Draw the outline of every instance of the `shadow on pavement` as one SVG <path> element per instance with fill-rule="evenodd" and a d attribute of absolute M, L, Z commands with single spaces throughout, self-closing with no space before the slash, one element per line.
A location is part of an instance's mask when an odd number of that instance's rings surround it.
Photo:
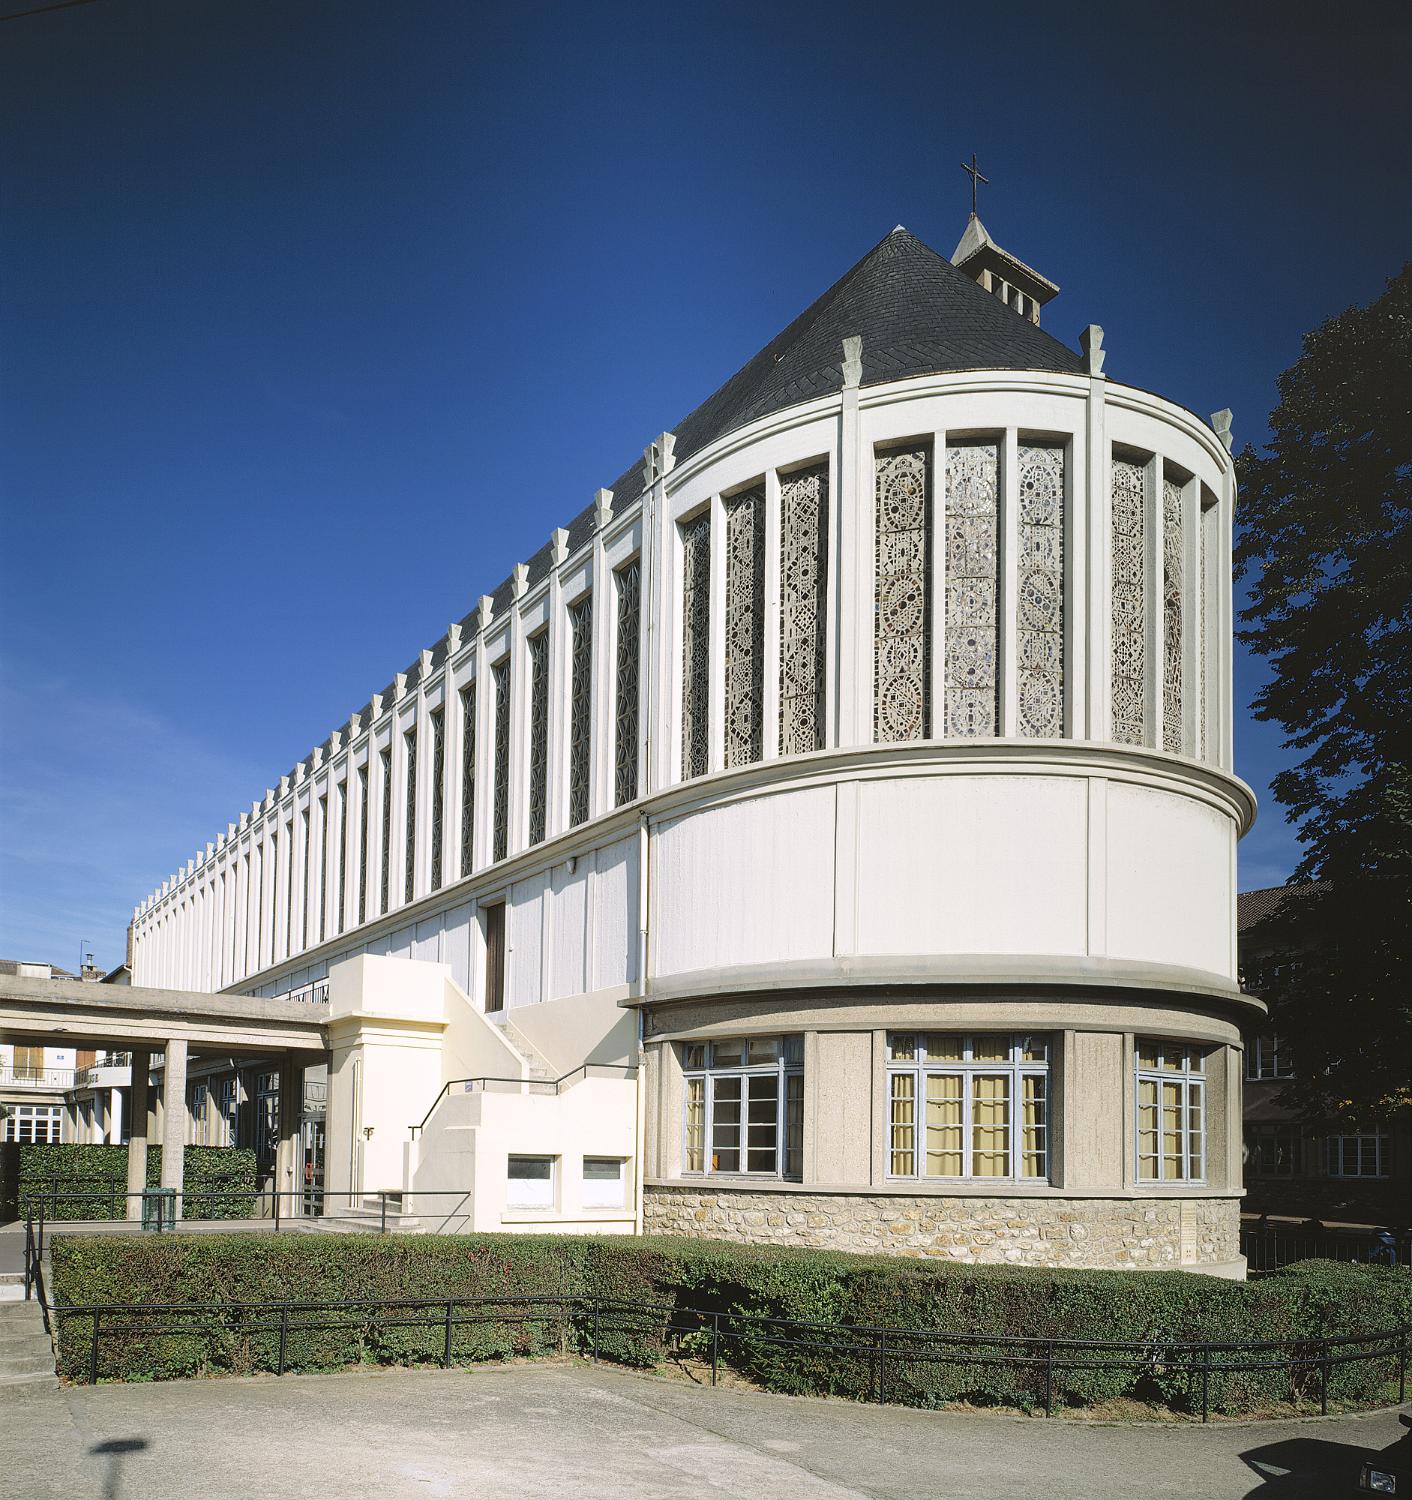
<path fill-rule="evenodd" d="M 1412 1416 L 1400 1417 L 1406 1431 L 1382 1451 L 1310 1437 L 1292 1438 L 1254 1448 L 1239 1455 L 1262 1481 L 1246 1493 L 1245 1500 L 1325 1500 L 1340 1500 L 1371 1492 L 1359 1489 L 1360 1472 L 1365 1461 L 1397 1475 L 1397 1494 L 1406 1493 L 1412 1477 Z"/>
<path fill-rule="evenodd" d="M 104 1500 L 120 1500 L 122 1493 L 122 1462 L 125 1455 L 145 1451 L 149 1446 L 148 1440 L 139 1438 L 110 1439 L 94 1445 L 88 1450 L 91 1457 L 108 1456 L 109 1462 L 103 1492 Z"/>

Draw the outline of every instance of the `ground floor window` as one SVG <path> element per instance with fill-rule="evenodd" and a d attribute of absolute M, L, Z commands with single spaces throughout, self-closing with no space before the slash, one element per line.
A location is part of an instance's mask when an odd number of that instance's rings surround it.
<path fill-rule="evenodd" d="M 205 1081 L 192 1084 L 190 1110 L 192 1119 L 194 1144 L 210 1144 L 210 1124 L 208 1116 L 209 1087 Z"/>
<path fill-rule="evenodd" d="M 220 1112 L 226 1123 L 226 1144 L 232 1147 L 239 1147 L 242 1143 L 240 1138 L 239 1119 L 240 1088 L 238 1075 L 231 1075 L 221 1081 L 220 1101 Z"/>
<path fill-rule="evenodd" d="M 1138 1178 L 1143 1181 L 1201 1181 L 1204 1177 L 1205 1105 L 1204 1050 L 1186 1043 L 1139 1039 L 1136 1049 Z"/>
<path fill-rule="evenodd" d="M 506 1205 L 511 1208 L 532 1209 L 553 1209 L 555 1202 L 555 1159 L 550 1156 L 511 1155 L 508 1159 Z"/>
<path fill-rule="evenodd" d="M 260 1170 L 267 1171 L 274 1167 L 279 1136 L 279 1075 L 277 1071 L 258 1073 L 257 1078 L 257 1110 L 256 1121 L 257 1143 L 257 1163 Z"/>
<path fill-rule="evenodd" d="M 888 1037 L 888 1176 L 895 1178 L 934 1179 L 1047 1179 L 1048 1041 L 1043 1037 L 1003 1034 L 926 1033 L 890 1033 Z"/>
<path fill-rule="evenodd" d="M 1330 1136 L 1327 1142 L 1328 1175 L 1338 1177 L 1384 1177 L 1388 1175 L 1388 1134 L 1382 1131 L 1364 1131 Z"/>
<path fill-rule="evenodd" d="M 621 1158 L 583 1157 L 583 1172 L 582 1202 L 584 1207 L 598 1209 L 623 1208 L 625 1201 L 625 1160 Z"/>
<path fill-rule="evenodd" d="M 1262 1122 L 1245 1126 L 1245 1161 L 1247 1176 L 1291 1176 L 1302 1172 L 1302 1133 L 1296 1124 L 1279 1122 Z"/>
<path fill-rule="evenodd" d="M 802 1176 L 803 1091 L 802 1040 L 801 1036 L 746 1038 L 684 1045 L 682 1056 L 685 1077 L 684 1170 L 688 1173 L 738 1173 L 795 1178 Z"/>
<path fill-rule="evenodd" d="M 1246 1078 L 1254 1081 L 1291 1078 L 1293 1074 L 1287 1048 L 1283 1046 L 1278 1036 L 1272 1033 L 1258 1034 L 1249 1040 L 1246 1053 Z"/>
<path fill-rule="evenodd" d="M 35 1144 L 52 1144 L 61 1142 L 62 1106 L 22 1104 L 6 1105 L 4 1124 L 4 1141 Z"/>

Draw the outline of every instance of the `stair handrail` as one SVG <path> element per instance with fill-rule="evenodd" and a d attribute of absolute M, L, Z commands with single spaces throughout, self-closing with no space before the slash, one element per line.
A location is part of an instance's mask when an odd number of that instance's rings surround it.
<path fill-rule="evenodd" d="M 543 1089 L 552 1088 L 557 1096 L 569 1083 L 580 1075 L 587 1077 L 590 1069 L 602 1069 L 617 1073 L 625 1079 L 635 1077 L 638 1071 L 638 1065 L 587 1062 L 554 1080 L 525 1077 L 504 1077 L 485 1075 L 449 1080 L 441 1088 L 420 1123 L 409 1126 L 411 1139 L 417 1138 L 443 1099 L 457 1086 L 465 1085 L 463 1092 L 475 1092 L 474 1085 L 498 1084 L 533 1085 Z"/>

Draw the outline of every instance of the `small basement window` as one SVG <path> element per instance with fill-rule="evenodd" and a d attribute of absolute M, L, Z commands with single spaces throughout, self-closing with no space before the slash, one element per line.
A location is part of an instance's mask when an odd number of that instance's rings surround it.
<path fill-rule="evenodd" d="M 511 1155 L 508 1159 L 506 1204 L 508 1208 L 549 1209 L 554 1208 L 554 1158 L 547 1156 L 527 1156 Z"/>
<path fill-rule="evenodd" d="M 583 1207 L 588 1208 L 622 1208 L 625 1200 L 625 1160 L 621 1158 L 584 1157 L 583 1162 Z"/>

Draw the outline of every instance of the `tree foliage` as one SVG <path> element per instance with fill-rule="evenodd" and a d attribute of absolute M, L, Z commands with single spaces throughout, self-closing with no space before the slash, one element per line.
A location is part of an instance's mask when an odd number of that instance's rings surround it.
<path fill-rule="evenodd" d="M 1241 639 L 1269 662 L 1270 674 L 1251 705 L 1256 717 L 1280 724 L 1296 759 L 1271 786 L 1305 848 L 1293 882 L 1315 886 L 1283 904 L 1254 937 L 1262 956 L 1247 963 L 1246 981 L 1271 1004 L 1276 1025 L 1293 1050 L 1298 1077 L 1286 1096 L 1313 1115 L 1381 1115 L 1412 1102 L 1412 613 L 1412 266 L 1409 262 L 1368 307 L 1352 307 L 1306 336 L 1300 359 L 1280 377 L 1270 443 L 1261 455 L 1248 448 L 1240 454 L 1236 575 L 1248 580 L 1249 604 L 1241 613 Z"/>

